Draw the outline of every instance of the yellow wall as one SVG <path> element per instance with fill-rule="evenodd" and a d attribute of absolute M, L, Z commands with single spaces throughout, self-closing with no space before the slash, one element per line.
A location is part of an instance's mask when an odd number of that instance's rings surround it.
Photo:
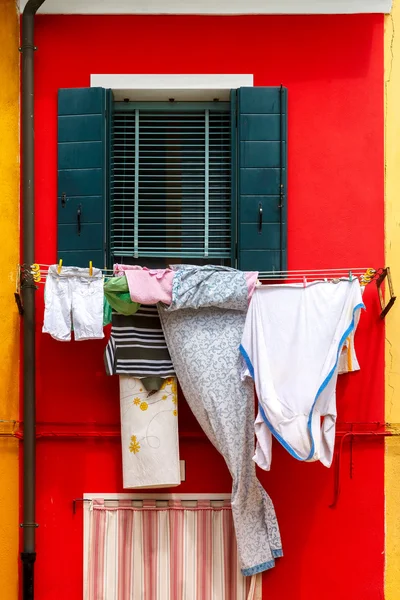
<path fill-rule="evenodd" d="M 19 25 L 15 0 L 0 0 L 0 38 L 1 42 L 0 63 L 0 244 L 1 270 L 0 297 L 0 420 L 18 420 L 19 390 L 19 318 L 14 299 L 16 269 L 19 259 L 19 51 Z M 16 600 L 18 587 L 18 537 L 19 533 L 18 508 L 19 504 L 18 475 L 18 440 L 0 436 L 0 591 L 1 600 Z M 11 428 L 7 423 L 0 423 L 0 433 L 9 432 Z"/>
<path fill-rule="evenodd" d="M 386 264 L 390 266 L 396 293 L 400 293 L 400 0 L 394 0 L 392 14 L 385 17 L 385 176 L 386 244 Z M 386 600 L 399 600 L 400 594 L 400 437 L 387 438 L 385 461 L 386 527 L 386 555 L 385 596 Z M 386 318 L 386 421 L 398 430 L 400 422 L 400 298 Z"/>

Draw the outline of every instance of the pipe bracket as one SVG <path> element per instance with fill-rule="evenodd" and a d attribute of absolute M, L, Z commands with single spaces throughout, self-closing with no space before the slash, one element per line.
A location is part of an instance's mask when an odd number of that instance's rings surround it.
<path fill-rule="evenodd" d="M 30 44 L 26 44 L 22 46 L 21 46 L 18 48 L 19 52 L 23 53 L 26 50 L 30 50 L 37 51 L 38 47 Z"/>

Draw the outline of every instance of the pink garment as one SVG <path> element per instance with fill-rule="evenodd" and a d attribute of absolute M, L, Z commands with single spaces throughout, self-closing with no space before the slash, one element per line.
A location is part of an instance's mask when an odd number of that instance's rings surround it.
<path fill-rule="evenodd" d="M 129 289 L 131 301 L 147 305 L 162 302 L 168 305 L 172 302 L 172 287 L 174 271 L 170 269 L 150 269 L 136 265 L 124 265 L 114 264 L 114 272 L 117 274 L 125 274 Z"/>
<path fill-rule="evenodd" d="M 248 297 L 249 303 L 251 299 L 255 288 L 259 272 L 244 272 L 248 290 Z"/>

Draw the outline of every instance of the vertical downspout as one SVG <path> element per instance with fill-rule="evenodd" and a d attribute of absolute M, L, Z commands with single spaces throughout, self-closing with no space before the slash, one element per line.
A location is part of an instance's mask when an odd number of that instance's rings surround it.
<path fill-rule="evenodd" d="M 27 282 L 22 286 L 24 308 L 23 331 L 23 409 L 24 431 L 23 462 L 23 524 L 23 550 L 21 554 L 23 579 L 22 592 L 23 600 L 34 600 L 34 563 L 36 558 L 35 545 L 35 476 L 36 459 L 35 392 L 35 288 L 32 282 Z M 25 7 L 22 18 L 22 45 L 20 49 L 22 56 L 22 174 L 23 218 L 22 223 L 23 245 L 23 263 L 29 265 L 34 264 L 34 113 L 34 16 L 45 0 L 29 0 Z"/>

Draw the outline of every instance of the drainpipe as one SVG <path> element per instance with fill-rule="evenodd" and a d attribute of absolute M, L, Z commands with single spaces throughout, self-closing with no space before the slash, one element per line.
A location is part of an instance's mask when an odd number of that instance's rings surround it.
<path fill-rule="evenodd" d="M 35 288 L 32 282 L 27 281 L 22 287 L 24 308 L 23 331 L 23 407 L 24 430 L 23 463 L 23 524 L 23 550 L 21 554 L 23 579 L 22 594 L 23 600 L 34 600 L 34 563 L 36 558 L 35 545 L 35 486 L 36 449 L 35 402 Z M 28 0 L 22 15 L 22 45 L 20 49 L 22 56 L 22 169 L 23 215 L 22 225 L 23 239 L 23 264 L 28 265 L 35 263 L 34 256 L 34 50 L 34 16 L 45 0 Z"/>

